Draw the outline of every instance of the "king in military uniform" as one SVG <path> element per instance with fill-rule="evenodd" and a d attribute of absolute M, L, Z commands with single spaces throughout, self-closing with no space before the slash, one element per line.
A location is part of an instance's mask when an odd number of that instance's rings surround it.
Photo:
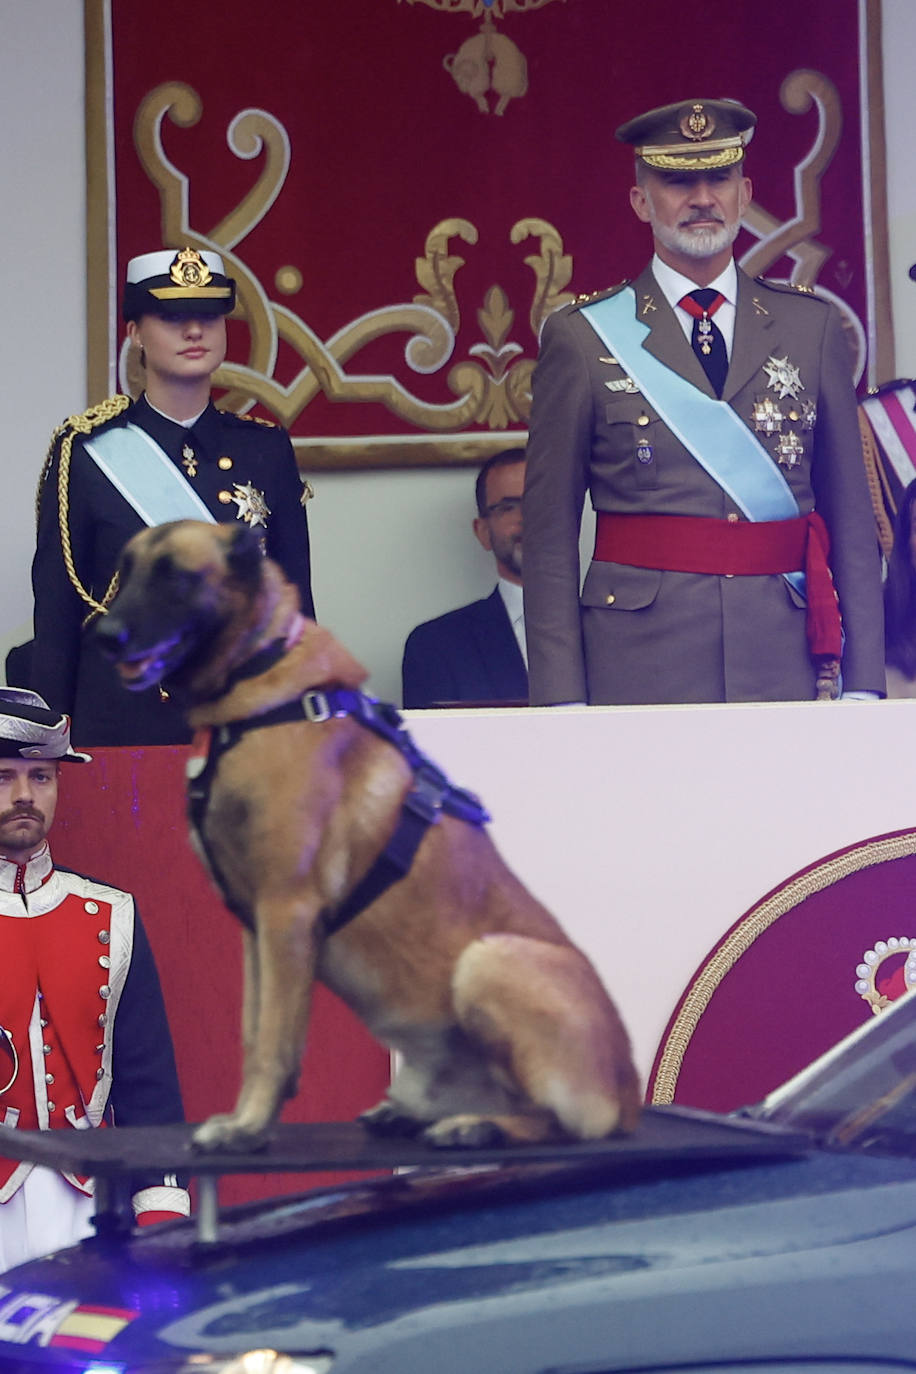
<path fill-rule="evenodd" d="M 547 319 L 534 378 L 525 499 L 525 611 L 531 703 L 671 703 L 796 700 L 884 694 L 880 563 L 862 456 L 849 351 L 836 307 L 810 292 L 749 277 L 735 263 L 731 249 L 752 194 L 743 159 L 757 118 L 734 101 L 690 100 L 650 111 L 617 129 L 617 137 L 636 151 L 636 175 L 629 199 L 637 218 L 651 226 L 655 256 L 636 281 L 570 305 Z M 580 591 L 579 526 L 587 490 L 597 513 L 595 553 Z"/>
<path fill-rule="evenodd" d="M 155 689 L 143 694 L 125 694 L 111 665 L 83 632 L 86 621 L 103 614 L 116 589 L 116 571 L 121 548 L 141 527 L 179 518 L 246 522 L 261 534 L 265 551 L 298 587 L 305 614 L 313 615 L 304 492 L 289 437 L 281 427 L 216 409 L 210 397 L 211 377 L 226 356 L 226 317 L 235 304 L 235 286 L 217 253 L 189 249 L 151 252 L 128 262 L 122 312 L 145 377 L 145 390 L 136 402 L 120 395 L 68 420 L 55 433 L 40 481 L 37 547 L 33 563 L 35 633 L 27 672 L 30 685 L 58 709 L 72 716 L 74 737 L 89 745 L 181 743 L 190 737 L 177 706 Z"/>

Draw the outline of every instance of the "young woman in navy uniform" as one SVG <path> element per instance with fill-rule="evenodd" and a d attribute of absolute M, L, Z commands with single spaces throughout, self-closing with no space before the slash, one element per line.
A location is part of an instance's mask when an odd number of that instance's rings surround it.
<path fill-rule="evenodd" d="M 87 745 L 167 744 L 187 741 L 189 735 L 177 705 L 155 689 L 139 694 L 127 694 L 85 630 L 111 599 L 121 547 L 144 525 L 183 516 L 246 521 L 262 535 L 265 551 L 299 588 L 304 613 L 313 615 L 304 491 L 287 431 L 270 423 L 217 410 L 210 396 L 211 379 L 226 353 L 226 317 L 235 303 L 235 285 L 218 254 L 187 249 L 151 252 L 129 261 L 123 303 L 128 336 L 138 350 L 145 377 L 145 392 L 134 402 L 120 395 L 67 420 L 54 434 L 40 482 L 37 546 L 32 568 L 35 626 L 27 684 L 72 718 L 74 738 Z"/>

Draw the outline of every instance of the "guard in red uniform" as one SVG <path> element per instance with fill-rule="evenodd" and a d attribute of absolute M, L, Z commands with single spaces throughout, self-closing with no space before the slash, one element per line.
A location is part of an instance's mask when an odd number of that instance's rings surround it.
<path fill-rule="evenodd" d="M 0 687 L 0 1001 L 0 1123 L 4 1129 L 85 1129 L 107 1125 L 164 1124 L 184 1120 L 173 1050 L 155 963 L 131 894 L 53 865 L 46 836 L 55 815 L 61 762 L 90 762 L 70 747 L 70 719 L 53 712 L 36 692 Z M 0 1270 L 73 1243 L 92 1232 L 93 1183 L 26 1163 L 0 1158 Z M 132 1201 L 139 1225 L 189 1212 L 188 1193 L 171 1177 L 138 1180 Z"/>

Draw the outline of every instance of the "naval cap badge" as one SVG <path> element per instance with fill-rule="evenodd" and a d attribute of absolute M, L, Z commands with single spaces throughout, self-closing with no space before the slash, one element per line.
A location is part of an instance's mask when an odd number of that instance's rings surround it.
<path fill-rule="evenodd" d="M 198 251 L 188 247 L 177 253 L 170 267 L 170 276 L 175 285 L 189 287 L 200 287 L 208 285 L 212 279 L 212 274 Z"/>

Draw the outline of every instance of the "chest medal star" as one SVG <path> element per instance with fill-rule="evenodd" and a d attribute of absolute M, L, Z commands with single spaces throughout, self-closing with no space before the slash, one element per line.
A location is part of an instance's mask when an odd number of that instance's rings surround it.
<path fill-rule="evenodd" d="M 781 433 L 784 416 L 776 401 L 768 397 L 756 399 L 752 411 L 752 418 L 755 432 L 768 434 Z"/>
<path fill-rule="evenodd" d="M 789 396 L 797 399 L 799 391 L 805 389 L 800 379 L 800 372 L 798 367 L 788 361 L 787 355 L 781 359 L 771 356 L 764 365 L 763 369 L 768 379 L 768 387 L 776 390 L 779 400 Z"/>
<path fill-rule="evenodd" d="M 805 452 L 804 444 L 796 433 L 790 431 L 780 434 L 776 447 L 777 460 L 780 465 L 790 469 L 798 465 Z"/>
<path fill-rule="evenodd" d="M 235 483 L 232 499 L 238 508 L 238 517 L 253 527 L 261 524 L 266 530 L 267 518 L 271 513 L 263 493 L 257 489 L 250 483 Z"/>

